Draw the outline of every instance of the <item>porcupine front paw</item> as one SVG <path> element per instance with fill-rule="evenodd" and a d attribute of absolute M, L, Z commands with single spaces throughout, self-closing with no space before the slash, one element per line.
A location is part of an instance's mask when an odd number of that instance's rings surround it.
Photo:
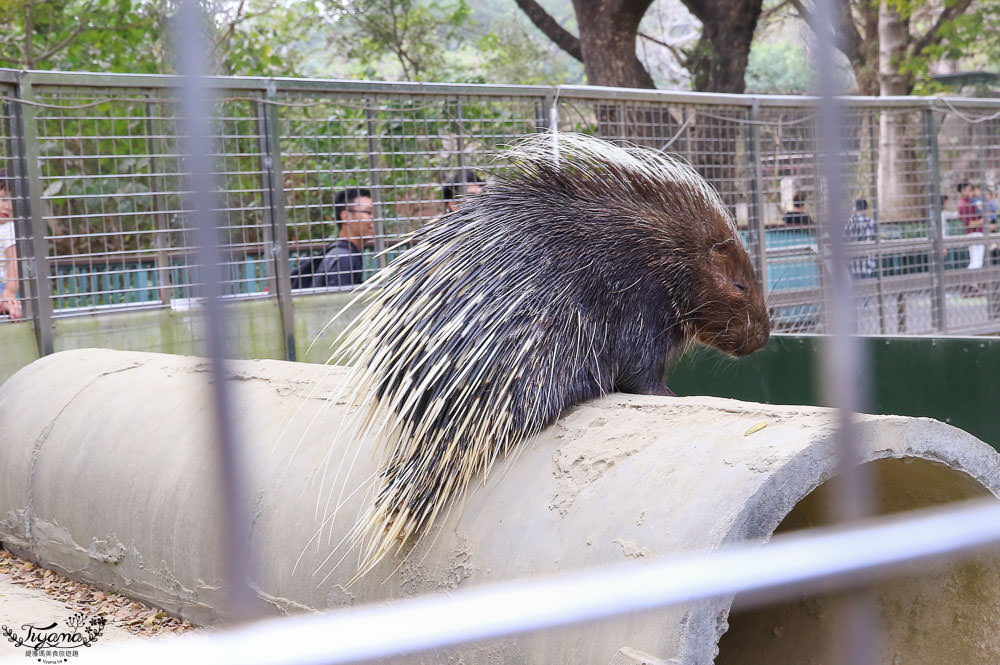
<path fill-rule="evenodd" d="M 667 386 L 665 382 L 659 379 L 651 379 L 643 382 L 624 382 L 620 381 L 616 387 L 617 391 L 633 394 L 659 395 L 666 396 L 676 396 L 676 394 Z"/>
<path fill-rule="evenodd" d="M 652 387 L 646 394 L 656 395 L 671 396 L 677 396 L 666 384 L 661 382 Z"/>

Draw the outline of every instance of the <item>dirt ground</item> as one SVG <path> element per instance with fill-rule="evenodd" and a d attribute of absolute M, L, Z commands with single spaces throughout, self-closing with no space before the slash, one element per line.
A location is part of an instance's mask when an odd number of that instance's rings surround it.
<path fill-rule="evenodd" d="M 5 550 L 0 549 L 0 577 L 26 589 L 36 590 L 64 604 L 68 610 L 84 612 L 87 616 L 103 616 L 109 625 L 121 628 L 138 637 L 152 637 L 165 634 L 186 632 L 198 628 L 190 623 L 172 616 L 161 610 L 130 599 L 118 593 L 104 591 L 90 585 L 72 580 L 20 558 Z"/>

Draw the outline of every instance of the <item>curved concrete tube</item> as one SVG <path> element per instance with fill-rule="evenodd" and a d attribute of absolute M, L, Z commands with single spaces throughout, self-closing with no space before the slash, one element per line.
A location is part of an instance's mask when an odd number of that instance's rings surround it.
<path fill-rule="evenodd" d="M 231 364 L 235 417 L 249 461 L 257 592 L 263 606 L 278 611 L 334 607 L 687 551 L 710 550 L 736 541 L 766 542 L 774 531 L 819 523 L 824 484 L 835 472 L 832 417 L 825 409 L 758 405 L 711 398 L 668 398 L 614 395 L 576 407 L 512 458 L 498 464 L 488 482 L 442 520 L 404 561 L 390 559 L 349 588 L 357 556 L 349 555 L 339 567 L 325 560 L 364 504 L 363 491 L 353 495 L 332 523 L 322 524 L 339 449 L 335 434 L 345 408 L 327 399 L 342 373 L 337 368 L 273 361 L 235 361 Z M 0 388 L 0 531 L 5 546 L 69 575 L 117 589 L 199 622 L 211 622 L 221 600 L 216 537 L 220 531 L 206 361 L 198 358 L 85 349 L 52 355 L 29 365 Z M 822 662 L 827 599 L 815 596 L 759 611 L 730 610 L 733 598 L 628 617 L 589 626 L 540 632 L 463 649 L 463 663 L 706 663 Z M 1000 663 L 1000 565 L 983 558 L 880 585 L 888 663 Z M 883 513 L 992 494 L 1000 490 L 1000 455 L 961 430 L 928 419 L 862 416 L 860 429 L 865 455 L 879 477 Z M 375 471 L 371 454 L 354 459 L 348 489 Z M 421 661 L 445 661 L 444 654 L 420 656 Z M 748 430 L 762 421 L 768 426 L 747 436 Z"/>

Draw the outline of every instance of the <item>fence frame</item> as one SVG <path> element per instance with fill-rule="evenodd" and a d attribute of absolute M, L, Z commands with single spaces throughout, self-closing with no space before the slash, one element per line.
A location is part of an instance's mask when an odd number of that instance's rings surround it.
<path fill-rule="evenodd" d="M 245 93 L 256 110 L 264 217 L 264 267 L 268 293 L 258 297 L 275 297 L 286 360 L 295 360 L 294 312 L 289 277 L 290 250 L 280 126 L 280 94 L 299 93 L 354 95 L 364 99 L 429 96 L 453 98 L 458 110 L 458 145 L 465 146 L 463 106 L 470 99 L 531 99 L 536 103 L 535 129 L 546 132 L 559 119 L 561 102 L 594 102 L 680 104 L 685 115 L 691 105 L 730 107 L 742 110 L 743 131 L 737 131 L 736 139 L 748 157 L 745 185 L 749 209 L 748 243 L 758 275 L 767 284 L 768 260 L 782 253 L 765 249 L 764 188 L 760 131 L 761 111 L 771 108 L 801 108 L 818 105 L 819 97 L 775 95 L 745 95 L 611 88 L 575 85 L 547 86 L 418 83 L 248 77 L 208 77 L 208 84 L 218 92 Z M 19 244 L 29 309 L 42 355 L 53 352 L 53 319 L 73 314 L 54 311 L 49 257 L 39 150 L 37 109 L 41 106 L 35 91 L 40 87 L 125 88 L 159 91 L 180 89 L 181 79 L 169 75 L 111 74 L 0 70 L 0 83 L 14 87 L 15 96 L 4 100 L 11 111 L 9 151 L 18 168 L 14 195 L 27 209 L 22 217 L 28 221 L 30 242 Z M 935 111 L 992 108 L 1000 112 L 1000 101 L 992 99 L 924 97 L 870 97 L 846 96 L 840 102 L 855 110 L 904 109 L 922 114 L 927 168 L 934 176 L 926 198 L 926 214 L 930 220 L 940 219 L 940 180 Z M 924 250 L 930 255 L 929 266 L 932 328 L 935 333 L 986 332 L 982 329 L 948 327 L 946 286 L 960 278 L 952 270 L 951 280 L 946 279 L 944 252 L 948 247 L 960 248 L 989 241 L 989 236 L 978 242 L 956 236 L 944 239 L 938 224 L 930 222 L 927 240 L 876 240 L 875 250 L 880 259 L 889 252 Z M 371 109 L 366 114 L 369 170 L 376 213 L 382 206 L 377 163 L 378 144 Z M 797 306 L 803 301 L 822 302 L 822 270 L 818 286 L 772 295 L 769 304 L 774 307 Z M 878 299 L 881 332 L 887 328 L 883 288 L 894 281 L 904 284 L 909 275 L 881 276 L 876 283 L 859 285 L 860 291 Z M 167 229 L 159 192 L 152 193 L 158 229 Z M 169 277 L 167 250 L 159 246 L 154 253 L 156 264 Z M 379 251 L 386 246 L 380 215 L 376 214 L 376 244 Z M 906 321 L 906 301 L 897 301 L 897 325 Z M 178 285 L 160 283 L 161 300 L 170 297 Z M 982 278 L 993 283 L 992 270 L 988 264 Z M 377 267 L 385 267 L 386 257 L 380 254 Z M 1000 321 L 994 321 L 989 330 L 1000 330 Z M 815 240 L 822 258 L 822 237 Z M 458 157 L 460 167 L 465 168 L 461 149 Z M 145 303 L 134 308 L 157 306 Z"/>

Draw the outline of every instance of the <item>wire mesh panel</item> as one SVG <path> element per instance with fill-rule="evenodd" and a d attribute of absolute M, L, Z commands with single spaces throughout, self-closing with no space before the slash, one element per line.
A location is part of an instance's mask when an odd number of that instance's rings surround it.
<path fill-rule="evenodd" d="M 447 210 L 470 184 L 478 186 L 503 168 L 496 160 L 502 145 L 536 129 L 537 101 L 527 98 L 452 96 L 351 95 L 287 93 L 279 96 L 282 132 L 281 141 L 290 253 L 293 263 L 302 263 L 303 257 L 316 256 L 338 235 L 336 197 L 339 191 L 358 190 L 372 199 L 373 226 L 357 241 L 364 256 L 364 272 L 349 281 L 358 284 L 402 250 L 398 247 L 380 258 L 377 253 Z"/>
<path fill-rule="evenodd" d="M 148 126 L 154 105 L 142 91 L 130 91 L 127 98 L 95 88 L 36 89 L 36 100 L 45 105 L 36 112 L 43 209 L 48 228 L 48 252 L 53 306 L 56 311 L 97 306 L 159 302 L 164 275 L 156 260 L 157 235 L 164 232 L 154 206 L 154 192 L 163 192 L 156 199 L 171 198 L 165 181 L 153 182 L 156 160 L 150 141 L 156 141 Z"/>
<path fill-rule="evenodd" d="M 20 175 L 20 164 L 18 158 L 21 148 L 18 107 L 13 101 L 4 101 L 0 107 L 0 135 L 4 138 L 0 154 L 0 321 L 16 321 L 30 315 L 31 307 L 29 299 L 31 293 L 25 257 L 32 255 L 27 246 L 30 240 L 30 221 L 26 216 L 28 208 L 25 198 L 24 182 Z M 0 93 L 10 100 L 16 93 L 14 86 L 2 86 Z"/>
<path fill-rule="evenodd" d="M 99 307 L 161 304 L 197 296 L 191 257 L 193 242 L 183 202 L 182 179 L 185 168 L 177 147 L 174 101 L 167 90 L 44 86 L 35 89 L 35 98 L 41 105 L 37 118 L 43 212 L 48 228 L 48 253 L 53 304 L 56 313 Z M 227 294 L 248 294 L 266 291 L 265 242 L 259 121 L 252 98 L 221 98 L 214 121 L 221 221 L 226 251 Z"/>
<path fill-rule="evenodd" d="M 944 234 L 947 292 L 950 306 L 949 328 L 954 331 L 977 330 L 995 323 L 1000 315 L 1000 299 L 998 295 L 1000 262 L 996 224 L 996 199 L 997 185 L 1000 180 L 1000 122 L 993 108 L 951 109 L 938 115 L 938 140 L 941 168 L 941 223 Z"/>
<path fill-rule="evenodd" d="M 766 262 L 768 266 L 766 290 L 775 330 L 782 332 L 813 332 L 820 328 L 823 316 L 821 289 L 824 271 L 822 256 L 823 246 L 818 217 L 821 206 L 817 184 L 815 137 L 814 131 L 815 113 L 811 108 L 767 107 L 759 110 L 752 129 L 758 136 L 761 201 L 760 206 L 765 228 Z"/>
<path fill-rule="evenodd" d="M 273 276 L 273 268 L 268 251 L 273 241 L 265 201 L 264 142 L 262 109 L 256 96 L 230 95 L 222 94 L 217 104 L 218 112 L 215 122 L 217 137 L 216 175 L 223 233 L 222 246 L 225 252 L 225 288 L 223 293 L 229 295 L 252 295 L 267 291 L 269 277 Z"/>
<path fill-rule="evenodd" d="M 1000 251 L 994 247 L 996 210 L 992 193 L 1000 168 L 999 125 L 988 106 L 971 113 L 917 102 L 880 105 L 860 99 L 846 112 L 839 142 L 817 129 L 817 113 L 812 102 L 666 95 L 576 96 L 558 102 L 558 94 L 505 94 L 492 88 L 400 92 L 398 88 L 313 83 L 311 89 L 287 83 L 222 81 L 213 115 L 218 230 L 222 238 L 225 296 L 237 297 L 274 292 L 290 310 L 288 271 L 327 253 L 332 241 L 350 244 L 363 265 L 342 288 L 361 282 L 398 256 L 408 236 L 504 172 L 501 146 L 558 118 L 558 127 L 678 153 L 714 185 L 732 212 L 765 286 L 776 331 L 831 332 L 831 318 L 846 319 L 852 304 L 827 292 L 848 292 L 846 276 L 830 255 L 841 256 L 840 228 L 823 214 L 845 189 L 852 210 L 844 232 L 860 333 L 899 334 L 1000 329 Z M 31 256 L 20 262 L 30 276 L 36 260 L 43 288 L 32 309 L 61 313 L 172 304 L 200 296 L 198 266 L 197 244 L 192 212 L 186 206 L 185 163 L 170 86 L 106 86 L 93 82 L 48 83 L 31 89 L 30 140 L 19 141 L 23 110 L 15 103 L 3 107 L 9 138 L 0 161 L 15 168 L 12 213 L 0 207 L 0 227 L 11 217 L 18 222 L 11 247 L 23 243 Z M 832 358 L 850 380 L 859 366 L 846 350 Z M 854 388 L 831 373 L 828 385 L 844 396 Z M 852 465 L 850 428 L 842 423 L 844 458 Z M 838 406 L 847 422 L 857 407 L 848 400 Z M 959 196 L 954 208 L 940 194 L 951 186 Z M 369 222 L 360 235 L 347 221 Z M 22 289 L 11 302 L 30 304 Z M 200 214 L 202 230 L 212 223 L 210 215 Z M 839 160 L 826 160 L 836 142 Z M 18 264 L 5 262 L 7 280 Z M 839 327 L 834 340 L 850 337 Z M 842 553 L 860 549 L 841 544 Z M 221 370 L 213 380 L 223 386 Z"/>
<path fill-rule="evenodd" d="M 733 213 L 765 287 L 776 332 L 822 332 L 828 330 L 822 288 L 831 271 L 820 212 L 826 198 L 818 179 L 814 102 L 805 99 L 756 97 L 712 99 L 682 93 L 498 88 L 489 86 L 423 86 L 419 89 L 384 84 L 217 79 L 214 148 L 226 280 L 223 293 L 232 297 L 278 293 L 276 267 L 284 263 L 293 271 L 345 236 L 338 227 L 336 194 L 355 187 L 370 194 L 372 220 L 356 250 L 362 266 L 345 286 L 359 283 L 391 261 L 402 248 L 380 253 L 459 202 L 445 200 L 471 192 L 504 170 L 501 147 L 520 135 L 549 128 L 553 104 L 559 129 L 626 141 L 679 155 L 711 181 Z M 177 305 L 198 295 L 182 182 L 185 167 L 179 154 L 171 79 L 38 74 L 44 82 L 30 87 L 30 104 L 4 103 L 5 161 L 13 176 L 20 281 L 17 296 L 25 316 L 34 311 L 31 272 L 35 266 L 30 192 L 37 192 L 45 228 L 45 267 L 55 316 L 97 309 Z M 841 163 L 849 198 L 848 253 L 856 294 L 859 333 L 914 334 L 1000 330 L 1000 252 L 995 225 L 996 185 L 1000 175 L 1000 123 L 994 106 L 934 100 L 849 100 Z M 34 180 L 22 160 L 37 153 L 40 172 Z M 38 140 L 26 146 L 22 110 Z M 16 85 L 7 84 L 10 101 L 20 94 Z"/>

